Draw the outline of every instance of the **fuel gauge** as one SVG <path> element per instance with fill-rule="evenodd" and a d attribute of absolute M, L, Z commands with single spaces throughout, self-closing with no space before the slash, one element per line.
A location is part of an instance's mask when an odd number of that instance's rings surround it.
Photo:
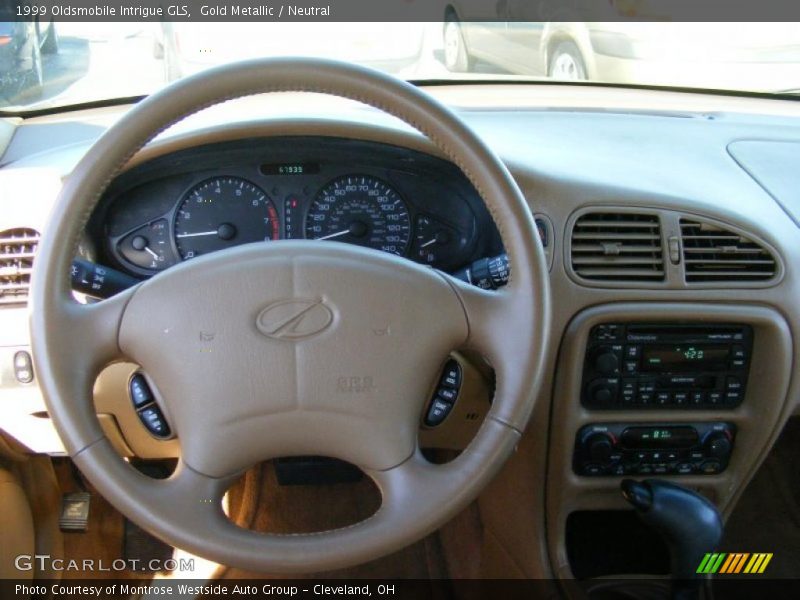
<path fill-rule="evenodd" d="M 123 258 L 139 268 L 154 271 L 160 271 L 176 263 L 170 244 L 170 232 L 167 219 L 160 219 L 141 227 L 126 235 L 118 243 L 118 251 Z"/>
<path fill-rule="evenodd" d="M 430 215 L 422 214 L 417 217 L 416 224 L 416 234 L 414 248 L 414 257 L 417 261 L 443 269 L 458 266 L 459 256 L 468 243 L 467 238 L 454 228 L 441 222 Z"/>

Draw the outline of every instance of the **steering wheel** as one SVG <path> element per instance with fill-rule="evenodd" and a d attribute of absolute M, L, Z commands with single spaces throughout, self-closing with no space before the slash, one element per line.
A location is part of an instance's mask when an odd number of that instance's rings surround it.
<path fill-rule="evenodd" d="M 216 68 L 180 81 L 140 102 L 95 142 L 65 183 L 40 246 L 32 291 L 31 331 L 36 369 L 49 412 L 72 459 L 103 496 L 130 519 L 172 545 L 226 565 L 274 573 L 320 571 L 361 563 L 395 551 L 435 530 L 475 498 L 513 451 L 532 411 L 541 375 L 549 328 L 549 288 L 543 250 L 528 205 L 503 163 L 454 113 L 412 85 L 368 69 L 331 61 L 303 59 L 262 59 Z M 166 128 L 197 111 L 241 96 L 282 91 L 315 92 L 353 99 L 392 114 L 420 131 L 469 178 L 484 200 L 499 229 L 512 267 L 510 283 L 499 291 L 483 291 L 437 271 L 386 253 L 334 242 L 292 241 L 246 245 L 189 260 L 109 299 L 91 304 L 78 303 L 71 294 L 69 271 L 81 232 L 104 190 L 134 154 Z M 358 465 L 378 485 L 383 501 L 375 515 L 350 527 L 306 535 L 262 534 L 238 528 L 221 509 L 224 492 L 246 469 L 268 458 L 322 454 Z M 114 451 L 97 421 L 91 393 L 98 373 L 111 362 L 124 359 L 139 364 L 154 384 L 161 408 L 180 441 L 181 457 L 173 476 L 163 480 L 150 479 L 133 468 Z M 434 466 L 421 457 L 416 438 L 428 393 L 451 350 L 469 347 L 481 353 L 496 370 L 497 387 L 490 412 L 469 446 L 452 462 Z M 361 385 L 340 385 L 355 378 Z"/>

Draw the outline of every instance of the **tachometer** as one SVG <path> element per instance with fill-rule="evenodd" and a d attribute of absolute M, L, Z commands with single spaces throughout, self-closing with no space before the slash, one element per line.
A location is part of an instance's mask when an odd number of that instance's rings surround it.
<path fill-rule="evenodd" d="M 337 178 L 324 187 L 310 206 L 306 219 L 305 233 L 307 239 L 332 240 L 359 245 L 403 256 L 409 245 L 411 225 L 408 209 L 397 191 L 383 181 L 369 175 L 351 175 Z"/>
<path fill-rule="evenodd" d="M 237 245 L 253 242 L 275 240 L 279 238 L 280 225 L 276 209 L 264 191 L 249 181 L 236 177 L 215 177 L 197 184 L 187 192 L 178 207 L 175 219 L 175 235 L 177 248 L 182 258 L 187 259 Z"/>

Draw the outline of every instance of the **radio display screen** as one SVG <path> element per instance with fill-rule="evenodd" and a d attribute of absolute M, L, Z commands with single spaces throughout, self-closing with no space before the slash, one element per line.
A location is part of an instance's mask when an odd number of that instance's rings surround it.
<path fill-rule="evenodd" d="M 727 368 L 730 351 L 729 345 L 703 345 L 680 344 L 676 345 L 650 345 L 642 347 L 642 371 L 690 371 L 719 370 Z"/>

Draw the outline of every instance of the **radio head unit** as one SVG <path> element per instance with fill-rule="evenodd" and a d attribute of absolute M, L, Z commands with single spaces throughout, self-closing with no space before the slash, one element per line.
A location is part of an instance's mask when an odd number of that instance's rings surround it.
<path fill-rule="evenodd" d="M 584 361 L 582 393 L 582 403 L 590 409 L 691 408 L 732 409 L 744 399 L 753 340 L 752 328 L 748 325 L 680 323 L 668 324 L 626 323 L 599 324 L 591 330 Z"/>

